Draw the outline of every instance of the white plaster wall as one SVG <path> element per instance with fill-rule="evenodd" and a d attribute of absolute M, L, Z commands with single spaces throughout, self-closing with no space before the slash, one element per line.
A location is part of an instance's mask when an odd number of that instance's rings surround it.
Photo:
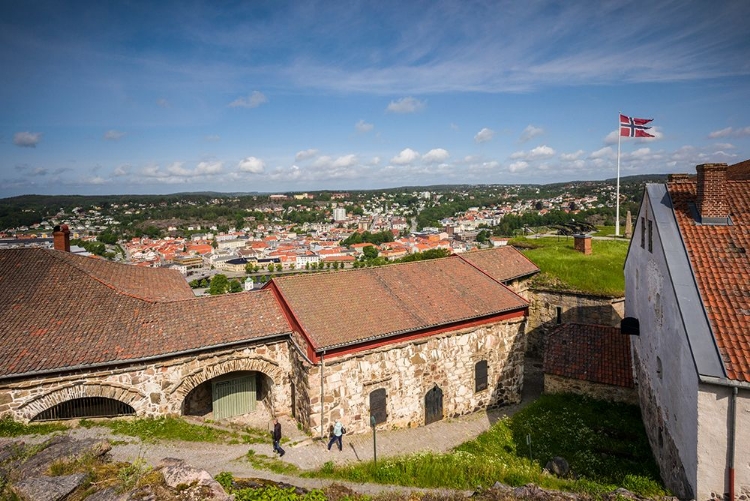
<path fill-rule="evenodd" d="M 640 245 L 641 216 L 650 217 L 649 199 L 646 193 L 637 222 L 625 267 L 626 289 L 625 315 L 640 319 L 640 336 L 631 336 L 635 369 L 644 421 L 656 460 L 660 467 L 664 481 L 670 489 L 678 490 L 680 463 L 690 487 L 695 492 L 697 469 L 697 457 L 696 453 L 698 412 L 697 408 L 698 378 L 684 328 L 657 231 L 654 224 L 653 252 L 648 252 L 648 235 L 643 249 Z M 661 374 L 658 373 L 659 358 L 661 362 Z"/>
<path fill-rule="evenodd" d="M 728 453 L 729 449 L 728 436 L 730 409 L 731 389 L 714 385 L 701 385 L 698 400 L 699 423 L 698 430 L 698 470 L 696 499 L 703 500 L 719 498 L 728 492 Z M 750 390 L 739 390 L 737 398 L 737 412 L 735 452 L 735 497 L 750 495 Z"/>

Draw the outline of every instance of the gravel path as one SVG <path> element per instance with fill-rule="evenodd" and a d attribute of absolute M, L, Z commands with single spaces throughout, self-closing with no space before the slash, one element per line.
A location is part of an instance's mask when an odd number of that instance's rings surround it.
<path fill-rule="evenodd" d="M 112 436 L 108 428 L 74 428 L 67 433 L 76 438 L 101 438 L 114 442 L 111 455 L 113 461 L 132 463 L 140 458 L 150 465 L 155 466 L 164 458 L 178 458 L 195 467 L 205 470 L 214 476 L 223 471 L 231 472 L 236 478 L 258 478 L 287 483 L 306 488 L 321 488 L 331 484 L 331 480 L 305 478 L 274 473 L 269 471 L 254 468 L 245 457 L 251 448 L 259 456 L 275 457 L 270 440 L 267 444 L 242 444 L 232 445 L 176 441 L 153 443 L 143 443 L 135 437 Z M 527 358 L 522 402 L 489 411 L 480 412 L 454 419 L 447 419 L 418 428 L 383 431 L 377 431 L 377 458 L 382 458 L 425 451 L 445 452 L 466 441 L 473 439 L 505 416 L 510 416 L 538 397 L 542 390 L 541 360 Z M 341 464 L 373 460 L 373 440 L 372 433 L 345 435 L 343 452 L 326 450 L 326 443 L 316 438 L 311 438 L 298 431 L 295 423 L 287 418 L 280 418 L 283 432 L 289 441 L 282 444 L 287 453 L 280 460 L 296 466 L 301 470 L 317 469 L 328 461 Z M 376 484 L 359 484 L 336 481 L 358 492 L 372 495 L 385 491 L 405 492 L 426 490 Z M 27 442 L 43 441 L 46 437 L 22 437 Z"/>

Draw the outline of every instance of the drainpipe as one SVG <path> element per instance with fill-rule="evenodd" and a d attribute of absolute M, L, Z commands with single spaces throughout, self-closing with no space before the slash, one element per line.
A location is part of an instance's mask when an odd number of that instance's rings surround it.
<path fill-rule="evenodd" d="M 729 501 L 734 501 L 735 489 L 735 472 L 734 468 L 736 443 L 737 399 L 739 389 L 742 388 L 743 390 L 750 389 L 749 383 L 702 375 L 699 378 L 700 382 L 725 387 L 730 388 L 732 392 L 730 401 L 728 442 L 729 454 L 728 462 L 727 466 L 728 474 Z"/>
<path fill-rule="evenodd" d="M 729 484 L 729 501 L 735 501 L 735 471 L 734 467 L 735 459 L 735 446 L 736 427 L 737 401 L 738 389 L 735 385 L 732 389 L 731 405 L 729 435 L 729 462 L 728 466 Z"/>
<path fill-rule="evenodd" d="M 323 423 L 324 411 L 324 368 L 325 366 L 324 361 L 325 349 L 321 355 L 320 370 L 320 407 L 321 405 L 320 414 L 320 433 L 321 439 L 324 439 L 324 427 Z"/>

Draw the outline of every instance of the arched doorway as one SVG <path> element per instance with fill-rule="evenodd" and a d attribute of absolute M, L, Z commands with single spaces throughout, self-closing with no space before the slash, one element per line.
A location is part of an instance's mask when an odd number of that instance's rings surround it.
<path fill-rule="evenodd" d="M 182 414 L 220 420 L 257 412 L 262 412 L 266 414 L 273 414 L 273 402 L 271 396 L 271 389 L 273 382 L 270 377 L 261 372 L 255 371 L 235 371 L 205 381 L 197 386 L 187 394 L 183 402 Z"/>
<path fill-rule="evenodd" d="M 425 396 L 425 425 L 429 425 L 429 424 L 443 419 L 443 391 L 436 385 L 430 390 L 429 390 Z"/>

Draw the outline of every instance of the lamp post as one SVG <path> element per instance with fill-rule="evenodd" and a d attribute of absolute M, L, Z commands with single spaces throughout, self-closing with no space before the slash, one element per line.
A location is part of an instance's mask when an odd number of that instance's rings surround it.
<path fill-rule="evenodd" d="M 373 450 L 374 464 L 376 467 L 377 463 L 377 459 L 376 440 L 376 422 L 375 418 L 372 414 L 370 417 L 370 424 L 372 428 L 373 434 Z"/>

